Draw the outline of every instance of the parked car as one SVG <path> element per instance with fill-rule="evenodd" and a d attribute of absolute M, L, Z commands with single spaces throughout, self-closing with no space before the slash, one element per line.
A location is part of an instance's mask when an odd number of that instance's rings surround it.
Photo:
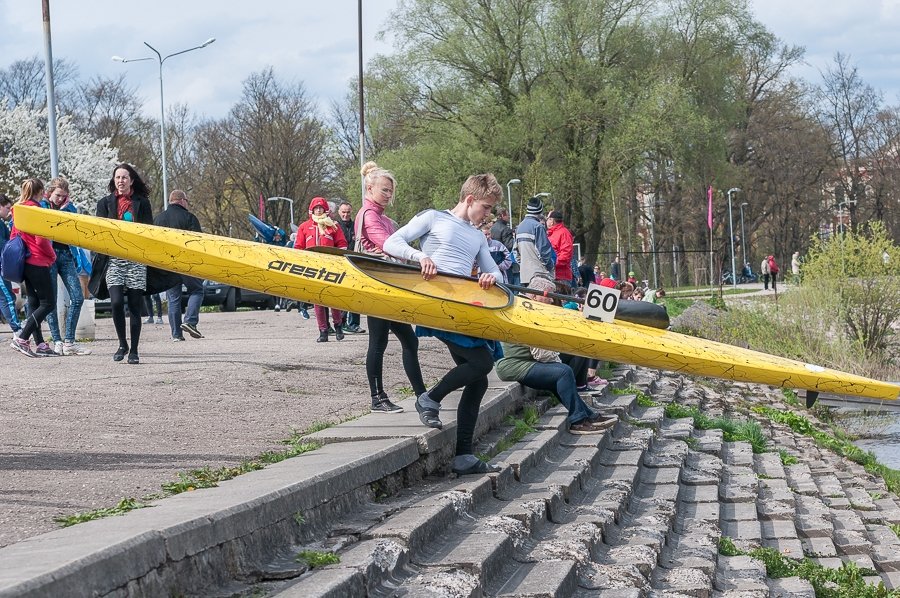
<path fill-rule="evenodd" d="M 273 309 L 276 301 L 274 296 L 254 291 L 240 288 L 209 280 L 203 280 L 203 306 L 218 306 L 221 311 L 229 312 L 234 311 L 239 307 L 250 307 L 262 309 Z M 111 312 L 111 308 L 109 299 L 95 301 L 95 313 Z M 188 296 L 184 285 L 182 291 L 182 310 L 186 308 Z"/>

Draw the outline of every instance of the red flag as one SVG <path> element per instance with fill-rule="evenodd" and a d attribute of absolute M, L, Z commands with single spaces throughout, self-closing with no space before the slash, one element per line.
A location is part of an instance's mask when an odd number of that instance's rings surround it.
<path fill-rule="evenodd" d="M 708 216 L 707 220 L 708 228 L 712 231 L 713 225 L 713 190 L 712 186 L 709 186 L 707 196 L 708 194 Z"/>
<path fill-rule="evenodd" d="M 265 202 L 264 197 L 262 193 L 260 193 L 259 202 L 259 216 L 260 220 L 265 221 Z"/>

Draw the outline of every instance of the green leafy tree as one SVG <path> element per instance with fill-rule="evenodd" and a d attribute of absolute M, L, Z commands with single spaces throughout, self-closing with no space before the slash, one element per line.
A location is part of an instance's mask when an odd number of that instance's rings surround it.
<path fill-rule="evenodd" d="M 867 356 L 887 361 L 892 359 L 890 350 L 895 341 L 894 329 L 900 322 L 900 249 L 888 236 L 884 225 L 878 221 L 871 221 L 867 230 L 837 235 L 825 241 L 815 240 L 802 267 L 803 287 L 814 288 L 831 298 L 831 306 L 849 338 L 862 347 Z"/>

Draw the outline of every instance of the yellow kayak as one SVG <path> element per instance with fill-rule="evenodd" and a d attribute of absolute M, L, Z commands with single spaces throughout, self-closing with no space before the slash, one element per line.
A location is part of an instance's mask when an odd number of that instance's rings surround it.
<path fill-rule="evenodd" d="M 164 269 L 288 298 L 489 339 L 513 342 L 568 353 L 682 373 L 815 391 L 883 399 L 897 399 L 900 386 L 789 359 L 628 322 L 606 323 L 587 319 L 578 312 L 520 298 L 501 285 L 485 291 L 469 279 L 443 275 L 429 281 L 423 280 L 417 269 L 350 253 L 339 255 L 279 247 L 254 242 L 24 206 L 16 206 L 16 227 L 25 232 Z"/>

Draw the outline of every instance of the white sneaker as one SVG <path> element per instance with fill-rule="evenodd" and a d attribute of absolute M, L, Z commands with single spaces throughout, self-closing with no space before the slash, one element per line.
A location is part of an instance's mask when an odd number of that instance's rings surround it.
<path fill-rule="evenodd" d="M 70 342 L 66 341 L 68 342 L 62 343 L 62 355 L 69 356 L 82 356 L 89 355 L 93 352 L 89 349 L 83 348 L 78 345 L 74 342 Z"/>
<path fill-rule="evenodd" d="M 64 353 L 64 343 L 61 341 L 54 341 L 53 346 L 53 351 L 58 355 L 63 355 Z"/>

